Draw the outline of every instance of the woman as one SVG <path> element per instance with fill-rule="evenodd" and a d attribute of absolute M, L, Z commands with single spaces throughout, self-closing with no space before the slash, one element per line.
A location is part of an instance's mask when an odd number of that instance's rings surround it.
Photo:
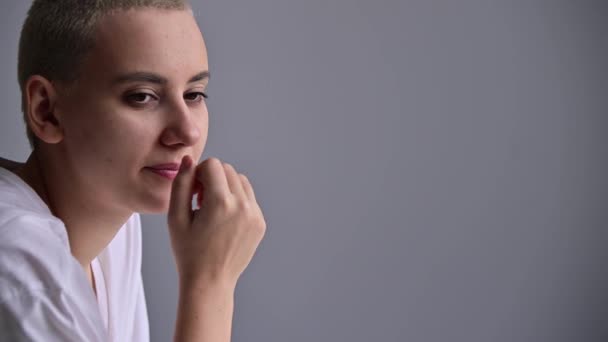
<path fill-rule="evenodd" d="M 19 77 L 24 117 L 33 151 L 24 165 L 4 161 L 0 171 L 0 340 L 148 341 L 148 323 L 141 274 L 141 251 L 140 212 L 168 212 L 168 224 L 179 276 L 179 298 L 175 337 L 179 341 L 230 341 L 235 285 L 251 259 L 265 233 L 266 225 L 250 182 L 229 164 L 210 158 L 196 166 L 207 140 L 208 120 L 205 91 L 209 78 L 206 46 L 189 6 L 185 1 L 131 0 L 50 1 L 35 0 L 30 9 L 21 34 L 19 50 Z M 191 202 L 193 194 L 198 194 L 198 207 L 192 211 Z"/>

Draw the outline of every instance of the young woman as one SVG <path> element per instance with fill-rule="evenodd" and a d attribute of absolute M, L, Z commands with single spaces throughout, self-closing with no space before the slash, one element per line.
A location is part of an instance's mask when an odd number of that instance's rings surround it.
<path fill-rule="evenodd" d="M 24 165 L 3 160 L 0 173 L 0 341 L 145 341 L 149 339 L 147 314 L 141 275 L 141 212 L 168 212 L 168 225 L 179 276 L 179 298 L 175 337 L 179 341 L 230 341 L 236 282 L 253 256 L 266 231 L 266 224 L 249 180 L 230 165 L 212 157 L 195 166 L 206 144 L 208 125 L 205 89 L 209 79 L 207 53 L 203 38 L 188 4 L 184 1 L 140 0 L 34 0 L 22 30 L 19 49 L 19 80 L 22 92 L 22 106 L 28 134 L 33 150 Z M 199 205 L 193 210 L 191 200 L 196 193 Z"/>

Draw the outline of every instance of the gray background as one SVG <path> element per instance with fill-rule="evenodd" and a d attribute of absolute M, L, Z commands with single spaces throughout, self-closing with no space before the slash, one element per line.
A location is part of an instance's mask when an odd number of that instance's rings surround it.
<path fill-rule="evenodd" d="M 237 286 L 233 341 L 530 341 L 608 341 L 608 233 L 608 162 L 607 158 L 608 90 L 608 4 L 604 1 L 319 1 L 211 1 L 195 2 L 195 9 L 208 45 L 212 79 L 209 87 L 210 135 L 203 159 L 214 156 L 226 161 L 250 177 L 266 217 L 268 233 Z M 144 273 L 153 342 L 171 340 L 177 299 L 176 276 L 164 216 L 144 216 Z M 19 110 L 16 63 L 18 33 L 29 1 L 3 1 L 0 16 L 1 155 L 23 161 L 29 153 Z"/>

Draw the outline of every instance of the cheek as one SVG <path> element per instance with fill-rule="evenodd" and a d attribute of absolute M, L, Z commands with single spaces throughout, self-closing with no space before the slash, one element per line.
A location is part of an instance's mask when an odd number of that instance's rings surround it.
<path fill-rule="evenodd" d="M 101 112 L 89 113 L 87 118 L 83 117 L 79 120 L 74 120 L 66 129 L 65 142 L 67 146 L 69 157 L 77 158 L 86 163 L 101 166 L 112 166 L 131 161 L 142 152 L 143 145 L 149 142 L 150 138 L 146 132 L 151 132 L 151 128 L 132 117 L 108 114 Z"/>
<path fill-rule="evenodd" d="M 96 138 L 94 153 L 103 160 L 105 166 L 112 167 L 108 172 L 129 172 L 129 168 L 134 167 L 143 162 L 144 156 L 146 154 L 153 139 L 153 127 L 148 127 L 141 123 L 122 120 L 117 120 L 107 125 L 106 125 L 103 132 L 99 132 Z"/>
<path fill-rule="evenodd" d="M 111 120 L 106 120 L 92 119 L 84 122 L 73 130 L 71 136 L 75 137 L 71 141 L 72 145 L 78 145 L 74 147 L 81 151 L 100 157 L 104 156 L 108 150 L 112 150 L 122 140 L 121 137 L 125 135 L 115 121 Z"/>

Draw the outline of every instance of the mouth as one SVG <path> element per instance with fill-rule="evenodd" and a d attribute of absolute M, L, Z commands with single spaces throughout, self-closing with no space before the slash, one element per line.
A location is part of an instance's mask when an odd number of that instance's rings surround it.
<path fill-rule="evenodd" d="M 147 167 L 143 168 L 167 179 L 172 180 L 176 177 L 180 166 L 180 164 L 176 163 L 168 163 L 164 164 L 160 164 L 152 166 Z"/>

